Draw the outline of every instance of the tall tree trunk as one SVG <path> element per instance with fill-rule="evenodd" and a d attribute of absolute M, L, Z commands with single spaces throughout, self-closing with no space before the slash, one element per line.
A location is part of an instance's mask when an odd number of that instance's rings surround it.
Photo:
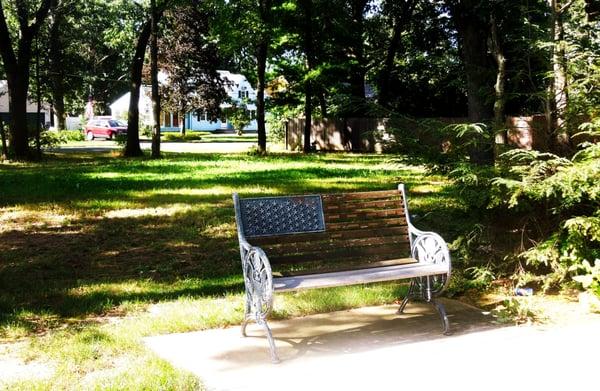
<path fill-rule="evenodd" d="M 133 60 L 131 66 L 130 102 L 129 103 L 127 141 L 125 146 L 124 155 L 128 157 L 142 156 L 143 153 L 140 147 L 139 134 L 139 101 L 142 82 L 142 75 L 144 60 L 146 49 L 151 33 L 151 22 L 147 21 L 143 26 L 139 35 Z"/>
<path fill-rule="evenodd" d="M 550 141 L 553 152 L 563 155 L 569 155 L 572 151 L 572 147 L 566 121 L 566 112 L 568 101 L 567 88 L 566 61 L 564 37 L 563 15 L 568 9 L 573 2 L 569 2 L 565 5 L 559 0 L 548 0 L 550 8 L 551 37 L 552 41 L 551 49 L 552 61 L 552 76 L 549 85 L 549 100 L 547 117 L 550 136 Z"/>
<path fill-rule="evenodd" d="M 7 140 L 4 126 L 4 122 L 0 116 L 0 133 L 1 143 L 0 160 L 7 160 L 8 158 Z"/>
<path fill-rule="evenodd" d="M 491 51 L 496 62 L 497 68 L 495 88 L 495 99 L 493 109 L 494 113 L 493 128 L 498 142 L 503 144 L 506 143 L 506 138 L 504 133 L 500 133 L 504 126 L 504 112 L 506 99 L 505 94 L 506 64 L 506 59 L 499 39 L 497 22 L 494 16 L 492 14 L 491 23 Z"/>
<path fill-rule="evenodd" d="M 63 7 L 57 7 L 52 14 L 52 21 L 50 28 L 49 49 L 48 53 L 50 68 L 49 80 L 51 87 L 51 92 L 54 109 L 56 113 L 57 121 L 56 127 L 60 130 L 66 129 L 66 116 L 64 99 L 65 89 L 62 62 L 63 57 L 62 42 L 60 34 L 60 30 L 64 20 Z"/>
<path fill-rule="evenodd" d="M 151 0 L 151 54 L 150 58 L 151 62 L 151 79 L 153 119 L 152 146 L 151 156 L 156 159 L 160 157 L 160 136 L 160 114 L 161 110 L 160 105 L 160 99 L 158 81 L 158 14 L 155 0 Z"/>
<path fill-rule="evenodd" d="M 35 135 L 36 157 L 41 160 L 41 125 L 40 120 L 42 104 L 41 99 L 41 83 L 39 57 L 39 46 L 38 41 L 36 38 L 35 68 L 36 90 L 36 106 Z"/>
<path fill-rule="evenodd" d="M 266 60 L 268 48 L 268 43 L 264 41 L 259 44 L 257 58 L 258 68 L 257 77 L 258 75 L 257 98 L 257 122 L 258 144 L 259 151 L 262 153 L 266 153 L 266 137 L 265 114 L 265 98 L 264 91 L 266 83 L 265 80 Z"/>
<path fill-rule="evenodd" d="M 321 116 L 324 118 L 328 118 L 328 109 L 326 97 L 326 94 L 323 88 L 320 88 L 318 95 L 319 103 L 321 112 Z"/>
<path fill-rule="evenodd" d="M 392 71 L 393 71 L 395 58 L 400 48 L 402 33 L 406 30 L 413 12 L 415 4 L 415 0 L 404 0 L 401 5 L 395 3 L 395 0 L 391 0 L 391 6 L 394 11 L 392 34 L 380 76 L 379 81 L 379 94 L 378 103 L 382 106 L 389 107 L 391 96 L 391 88 L 390 84 Z"/>
<path fill-rule="evenodd" d="M 354 36 L 354 41 L 350 49 L 350 53 L 352 58 L 350 73 L 350 91 L 352 98 L 352 106 L 349 115 L 354 116 L 360 116 L 364 115 L 365 85 L 366 70 L 364 52 L 364 17 L 366 5 L 370 2 L 367 0 L 351 0 L 352 32 Z"/>
<path fill-rule="evenodd" d="M 20 71 L 21 74 L 7 78 L 9 93 L 9 110 L 11 115 L 10 122 L 10 150 L 15 159 L 20 160 L 26 160 L 31 157 L 29 151 L 28 145 L 29 131 L 29 125 L 27 119 L 27 97 L 28 89 L 29 69 Z"/>
<path fill-rule="evenodd" d="M 11 114 L 10 129 L 10 148 L 16 160 L 25 160 L 30 158 L 28 143 L 27 98 L 29 86 L 31 55 L 32 44 L 49 12 L 51 6 L 55 2 L 52 0 L 43 0 L 32 16 L 30 10 L 24 2 L 19 1 L 15 2 L 16 11 L 19 28 L 16 45 L 12 36 L 9 31 L 2 3 L 0 0 L 0 55 L 2 59 L 7 79 L 10 100 L 9 109 Z M 15 45 L 17 49 L 16 54 L 14 49 Z"/>
<path fill-rule="evenodd" d="M 268 54 L 268 49 L 271 37 L 270 31 L 271 25 L 271 0 L 259 0 L 259 13 L 262 25 L 262 29 L 257 47 L 257 77 L 258 81 L 257 92 L 257 120 L 258 148 L 260 153 L 266 153 L 266 136 L 265 113 L 265 97 L 264 92 L 266 85 L 265 75 L 267 58 Z"/>
<path fill-rule="evenodd" d="M 484 123 L 490 121 L 493 117 L 493 106 L 489 102 L 489 97 L 493 94 L 491 77 L 489 70 L 491 66 L 488 56 L 487 43 L 489 24 L 485 17 L 477 12 L 477 7 L 480 0 L 470 0 L 454 1 L 448 0 L 447 3 L 451 10 L 453 19 L 458 33 L 467 82 L 468 114 L 468 120 L 472 123 Z M 491 144 L 481 137 L 469 153 L 471 162 L 478 164 L 488 164 L 493 162 L 493 149 Z"/>
<path fill-rule="evenodd" d="M 306 60 L 307 75 L 309 75 L 314 68 L 314 50 L 312 24 L 312 0 L 302 0 L 300 4 L 303 10 L 304 15 L 303 32 L 303 43 Z M 311 145 L 312 115 L 312 106 L 313 90 L 312 81 L 309 77 L 305 82 L 305 103 L 304 110 L 305 120 L 303 149 L 304 153 L 308 153 L 312 150 Z"/>
<path fill-rule="evenodd" d="M 181 117 L 180 126 L 180 134 L 185 137 L 186 131 L 185 123 L 186 119 L 186 112 L 182 110 L 181 112 L 180 110 L 180 119 Z"/>

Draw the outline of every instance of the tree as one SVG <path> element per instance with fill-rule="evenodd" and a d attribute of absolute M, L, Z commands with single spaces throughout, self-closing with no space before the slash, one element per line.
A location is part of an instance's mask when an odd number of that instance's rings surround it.
<path fill-rule="evenodd" d="M 305 79 L 305 99 L 304 114 L 305 120 L 303 149 L 304 153 L 308 153 L 312 150 L 311 145 L 312 115 L 312 104 L 313 94 L 312 77 L 311 72 L 315 69 L 316 63 L 314 50 L 313 33 L 312 28 L 313 24 L 312 9 L 312 0 L 300 0 L 300 8 L 302 9 L 304 22 L 302 26 L 303 46 L 306 59 L 306 64 L 307 76 Z"/>
<path fill-rule="evenodd" d="M 27 103 L 29 86 L 30 70 L 32 51 L 32 46 L 53 4 L 57 4 L 57 0 L 41 0 L 37 8 L 27 0 L 14 2 L 14 9 L 5 9 L 2 2 L 0 2 L 0 54 L 2 58 L 7 79 L 10 102 L 11 119 L 10 124 L 10 147 L 15 158 L 19 160 L 30 158 L 28 143 Z M 12 34 L 7 21 L 7 12 L 13 12 L 16 19 L 18 35 Z M 31 13 L 33 6 L 35 11 Z"/>
<path fill-rule="evenodd" d="M 138 34 L 135 52 L 131 61 L 130 70 L 130 98 L 128 114 L 128 126 L 127 139 L 124 151 L 124 156 L 128 157 L 143 156 L 139 141 L 139 101 L 142 84 L 142 78 L 145 56 L 148 43 L 152 34 L 152 27 L 153 21 L 158 24 L 165 10 L 172 2 L 168 0 L 164 0 L 150 8 L 150 12 L 145 11 L 145 17 Z M 157 120 L 159 127 L 161 123 Z"/>
<path fill-rule="evenodd" d="M 488 38 L 490 34 L 490 13 L 486 6 L 487 2 L 479 0 L 449 0 L 447 3 L 451 12 L 458 34 L 466 76 L 468 105 L 468 120 L 472 123 L 488 123 L 493 116 L 493 106 L 489 103 L 493 94 L 491 89 L 493 69 L 488 53 Z M 480 164 L 484 164 L 493 161 L 493 151 L 490 145 L 481 140 L 475 140 L 469 154 L 472 162 Z"/>
<path fill-rule="evenodd" d="M 127 139 L 124 151 L 124 156 L 129 157 L 134 157 L 143 155 L 140 145 L 139 138 L 139 104 L 140 92 L 142 84 L 142 74 L 146 49 L 151 33 L 151 23 L 148 19 L 141 27 L 137 41 L 135 52 L 131 63 L 130 72 L 130 97 L 128 115 L 128 124 Z"/>
<path fill-rule="evenodd" d="M 166 11 L 164 19 L 164 32 L 159 43 L 159 50 L 160 67 L 165 73 L 168 80 L 160 87 L 165 109 L 181 114 L 181 133 L 185 134 L 185 121 L 186 113 L 193 111 L 204 111 L 210 119 L 215 120 L 220 116 L 220 104 L 226 99 L 226 91 L 217 71 L 218 57 L 217 45 L 209 38 L 210 27 L 209 23 L 210 15 L 205 8 L 202 1 L 192 1 L 187 4 L 174 7 Z"/>
<path fill-rule="evenodd" d="M 385 107 L 389 107 L 392 93 L 390 84 L 391 80 L 391 74 L 393 70 L 397 53 L 401 50 L 400 46 L 402 42 L 402 33 L 408 30 L 416 2 L 416 0 L 409 0 L 397 1 L 389 0 L 384 3 L 384 11 L 391 19 L 391 28 L 392 32 L 386 52 L 382 69 L 379 78 L 379 95 L 378 100 L 379 104 Z"/>
<path fill-rule="evenodd" d="M 160 157 L 160 139 L 161 135 L 160 116 L 161 111 L 159 90 L 158 73 L 158 23 L 159 15 L 155 0 L 151 0 L 150 10 L 151 14 L 151 44 L 150 48 L 151 76 L 151 93 L 153 118 L 152 137 L 151 156 L 156 159 Z"/>
<path fill-rule="evenodd" d="M 265 100 L 266 74 L 266 67 L 270 49 L 273 43 L 274 31 L 273 11 L 274 5 L 272 0 L 242 0 L 233 2 L 223 1 L 219 3 L 218 12 L 218 21 L 215 25 L 214 33 L 221 43 L 220 49 L 222 49 L 225 56 L 230 56 L 231 60 L 227 65 L 240 70 L 249 70 L 252 66 L 254 70 L 253 75 L 248 74 L 249 81 L 253 79 L 257 82 L 257 114 L 258 150 L 262 153 L 266 152 Z M 234 29 L 231 24 L 232 19 L 236 21 Z"/>

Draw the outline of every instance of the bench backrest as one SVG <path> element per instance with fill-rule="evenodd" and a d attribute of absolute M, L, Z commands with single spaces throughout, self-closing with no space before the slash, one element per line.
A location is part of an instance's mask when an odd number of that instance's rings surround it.
<path fill-rule="evenodd" d="M 268 255 L 272 265 L 294 265 L 306 263 L 324 264 L 356 261 L 360 264 L 385 260 L 405 258 L 410 256 L 410 247 L 403 192 L 399 190 L 380 191 L 303 196 L 238 199 L 236 210 L 241 230 L 249 243 L 263 248 Z"/>

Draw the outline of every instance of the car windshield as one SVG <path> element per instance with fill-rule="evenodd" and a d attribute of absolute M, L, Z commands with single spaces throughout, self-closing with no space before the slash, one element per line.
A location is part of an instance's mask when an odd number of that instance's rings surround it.
<path fill-rule="evenodd" d="M 119 127 L 124 126 L 122 122 L 114 120 L 110 120 L 108 121 L 110 126 L 113 127 Z"/>

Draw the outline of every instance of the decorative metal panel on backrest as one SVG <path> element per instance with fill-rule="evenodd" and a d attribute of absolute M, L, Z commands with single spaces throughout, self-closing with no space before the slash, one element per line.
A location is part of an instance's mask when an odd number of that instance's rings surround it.
<path fill-rule="evenodd" d="M 248 237 L 267 236 L 274 235 L 319 232 L 325 231 L 325 224 L 321 196 L 317 195 L 273 197 L 239 199 L 242 226 L 244 234 Z"/>

